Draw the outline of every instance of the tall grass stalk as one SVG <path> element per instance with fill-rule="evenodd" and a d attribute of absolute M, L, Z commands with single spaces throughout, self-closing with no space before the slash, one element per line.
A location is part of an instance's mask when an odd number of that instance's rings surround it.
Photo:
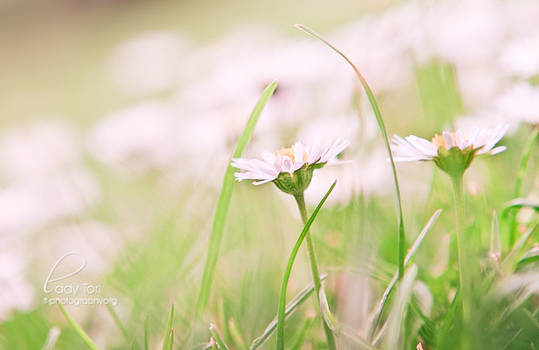
<path fill-rule="evenodd" d="M 523 235 L 515 243 L 510 250 L 501 263 L 501 269 L 503 273 L 508 274 L 514 271 L 515 266 L 518 260 L 518 257 L 521 253 L 521 251 L 526 244 L 539 230 L 539 219 L 537 219 Z"/>
<path fill-rule="evenodd" d="M 398 250 L 397 254 L 398 268 L 398 274 L 400 280 L 404 272 L 404 258 L 406 249 L 405 244 L 405 232 L 400 190 L 396 168 L 391 149 L 388 134 L 379 107 L 373 92 L 368 83 L 359 70 L 347 56 L 313 30 L 301 24 L 296 24 L 295 27 L 321 41 L 338 54 L 351 66 L 360 82 L 366 94 L 377 121 L 378 126 L 382 135 L 391 165 L 396 197 L 396 203 L 398 215 Z"/>
<path fill-rule="evenodd" d="M 197 320 L 201 312 L 203 312 L 207 305 L 217 263 L 219 251 L 232 194 L 235 181 L 234 176 L 234 169 L 229 163 L 225 173 L 214 217 L 208 247 L 208 253 L 205 264 L 204 269 L 201 286 L 195 308 L 195 320 Z M 267 102 L 274 92 L 277 86 L 277 82 L 271 82 L 265 89 L 254 108 L 246 125 L 236 145 L 232 158 L 237 158 L 241 156 L 254 130 L 260 116 Z"/>
<path fill-rule="evenodd" d="M 88 335 L 73 319 L 61 304 L 57 304 L 59 308 L 65 317 L 68 322 L 75 331 L 88 347 L 92 350 L 99 350 L 98 346 L 94 343 Z"/>
<path fill-rule="evenodd" d="M 138 344 L 137 344 L 135 339 L 129 335 L 129 333 L 121 321 L 118 315 L 114 309 L 110 304 L 106 304 L 107 309 L 111 315 L 115 323 L 120 330 L 128 344 L 130 341 L 133 345 L 133 347 L 139 348 Z"/>
<path fill-rule="evenodd" d="M 214 324 L 210 324 L 209 330 L 212 337 L 215 341 L 221 350 L 230 350 L 230 349 L 223 339 L 220 333 L 217 328 Z"/>
<path fill-rule="evenodd" d="M 232 318 L 228 321 L 228 325 L 230 332 L 231 338 L 232 338 L 238 350 L 248 350 L 248 348 L 242 336 L 240 331 L 237 326 L 233 318 Z"/>
<path fill-rule="evenodd" d="M 310 315 L 307 315 L 306 321 L 305 321 L 296 338 L 291 349 L 294 350 L 300 350 L 304 342 L 309 329 L 311 326 L 314 320 L 314 314 Z"/>
<path fill-rule="evenodd" d="M 342 326 L 341 333 L 343 337 L 351 343 L 354 343 L 354 347 L 351 348 L 353 349 L 366 350 L 376 350 L 376 348 L 359 336 L 357 334 L 357 330 L 343 324 Z"/>
<path fill-rule="evenodd" d="M 148 332 L 149 322 L 149 318 L 150 317 L 146 316 L 144 322 L 144 350 L 149 350 L 149 336 Z"/>
<path fill-rule="evenodd" d="M 498 267 L 499 265 L 499 261 L 501 257 L 501 240 L 499 226 L 498 216 L 496 210 L 493 210 L 492 220 L 491 224 L 490 241 L 490 249 L 489 254 L 494 263 Z"/>
<path fill-rule="evenodd" d="M 57 327 L 52 327 L 49 331 L 46 338 L 45 342 L 42 347 L 41 350 L 54 350 L 56 343 L 61 332 L 59 328 Z"/>
<path fill-rule="evenodd" d="M 174 304 L 172 304 L 169 316 L 166 333 L 165 334 L 163 343 L 162 348 L 162 350 L 166 350 L 169 348 L 171 340 L 170 338 L 173 327 L 175 312 Z"/>
<path fill-rule="evenodd" d="M 399 286 L 391 312 L 388 318 L 387 327 L 386 348 L 389 349 L 403 349 L 405 343 L 404 339 L 406 330 L 403 326 L 404 319 L 405 319 L 413 289 L 413 285 L 417 275 L 417 265 L 413 264 L 406 271 L 405 277 Z"/>
<path fill-rule="evenodd" d="M 388 285 L 374 311 L 370 325 L 369 338 L 371 341 L 374 337 L 375 332 L 378 327 L 380 320 L 382 314 L 385 306 L 397 282 L 398 278 L 398 270 Z M 443 209 L 438 209 L 431 217 L 420 233 L 411 247 L 408 253 L 405 258 L 404 262 L 405 268 L 406 268 L 414 256 L 417 250 L 432 227 L 440 215 Z"/>
<path fill-rule="evenodd" d="M 312 282 L 302 290 L 286 305 L 285 312 L 285 320 L 289 318 L 298 308 L 314 291 L 314 283 Z M 266 328 L 262 335 L 253 340 L 250 347 L 250 350 L 255 350 L 261 348 L 270 338 L 274 334 L 277 327 L 278 321 L 278 315 L 276 315 Z M 323 281 L 327 278 L 327 274 L 323 274 L 320 276 L 320 280 Z"/>
<path fill-rule="evenodd" d="M 513 198 L 518 198 L 521 194 L 522 185 L 524 180 L 529 159 L 533 148 L 536 142 L 539 137 L 539 126 L 536 126 L 533 131 L 530 137 L 523 150 L 521 158 L 518 172 L 513 195 Z M 512 247 L 515 242 L 516 238 L 516 230 L 517 226 L 516 213 L 512 211 L 509 218 L 509 247 Z"/>

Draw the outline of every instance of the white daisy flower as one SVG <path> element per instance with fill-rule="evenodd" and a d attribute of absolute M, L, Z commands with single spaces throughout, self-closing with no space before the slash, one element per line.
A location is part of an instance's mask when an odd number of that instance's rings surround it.
<path fill-rule="evenodd" d="M 458 130 L 455 132 L 449 132 L 445 131 L 440 135 L 436 134 L 431 141 L 411 135 L 404 138 L 394 135 L 392 142 L 392 148 L 394 156 L 394 160 L 398 162 L 415 161 L 425 161 L 432 160 L 442 170 L 455 179 L 461 178 L 465 171 L 470 165 L 476 155 L 485 154 L 493 155 L 501 152 L 505 150 L 506 146 L 494 147 L 499 140 L 503 137 L 507 130 L 507 125 L 500 124 L 495 128 L 476 128 L 468 130 Z"/>
<path fill-rule="evenodd" d="M 415 161 L 424 161 L 433 160 L 438 157 L 440 148 L 446 150 L 450 150 L 454 148 L 463 151 L 469 148 L 474 151 L 474 155 L 485 154 L 493 155 L 501 152 L 505 150 L 505 146 L 494 147 L 507 131 L 507 125 L 503 124 L 499 124 L 496 128 L 475 128 L 467 130 L 458 130 L 454 132 L 443 131 L 442 135 L 436 134 L 431 141 L 412 135 L 403 138 L 395 134 L 392 141 L 392 148 L 394 156 L 394 160 L 398 162 Z"/>
<path fill-rule="evenodd" d="M 265 152 L 261 155 L 261 159 L 254 159 L 236 158 L 232 160 L 232 166 L 244 171 L 235 173 L 236 181 L 249 180 L 254 180 L 253 185 L 260 185 L 265 183 L 274 181 L 278 188 L 288 193 L 296 193 L 299 191 L 303 192 L 308 186 L 311 180 L 314 169 L 320 168 L 327 164 L 338 163 L 337 156 L 350 144 L 346 141 L 341 140 L 337 140 L 313 146 L 308 146 L 298 141 L 292 147 L 284 148 L 274 152 Z"/>

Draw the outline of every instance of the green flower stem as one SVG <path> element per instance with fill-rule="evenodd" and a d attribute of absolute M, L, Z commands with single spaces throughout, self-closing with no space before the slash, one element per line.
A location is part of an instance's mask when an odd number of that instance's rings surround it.
<path fill-rule="evenodd" d="M 464 226 L 463 222 L 464 216 L 464 209 L 463 186 L 462 179 L 463 181 L 463 174 L 452 176 L 454 195 L 455 221 L 455 226 L 457 233 L 457 248 L 458 262 L 459 284 L 460 293 L 462 303 L 463 318 L 466 322 L 469 318 L 470 307 L 469 303 L 468 276 L 466 267 L 465 256 L 466 258 L 465 250 L 467 246 L 465 240 Z"/>
<path fill-rule="evenodd" d="M 522 154 L 518 173 L 514 191 L 513 197 L 516 198 L 520 197 L 522 185 L 525 175 L 530 155 L 533 148 L 539 136 L 539 126 L 536 126 L 533 131 L 532 134 L 525 147 Z M 509 250 L 513 246 L 516 240 L 516 227 L 517 229 L 516 213 L 512 212 L 509 221 Z"/>
<path fill-rule="evenodd" d="M 290 254 L 283 278 L 279 303 L 278 313 L 276 318 L 265 330 L 263 335 L 254 340 L 251 346 L 251 350 L 253 350 L 263 345 L 271 335 L 273 331 L 277 328 L 277 350 L 284 350 L 284 323 L 286 318 L 293 313 L 295 308 L 309 296 L 313 292 L 315 287 L 313 282 L 309 288 L 302 291 L 287 305 L 286 302 L 286 294 L 288 283 L 293 265 L 300 247 L 317 215 L 321 208 L 336 185 L 336 179 L 314 210 L 311 216 L 305 224 L 302 231 L 297 239 L 295 244 Z M 319 279 L 321 279 L 325 279 L 325 275 Z"/>
<path fill-rule="evenodd" d="M 313 243 L 310 231 L 307 231 L 306 236 L 307 243 L 308 249 L 308 254 L 310 262 L 314 285 L 318 303 L 318 306 L 320 306 L 320 291 L 322 286 L 320 278 L 318 265 Z M 307 224 L 308 219 L 306 207 L 303 193 L 294 195 L 303 221 L 304 225 Z M 332 330 L 331 330 L 323 319 L 323 324 L 329 348 L 329 349 L 334 350 L 336 349 L 336 343 L 334 335 Z"/>

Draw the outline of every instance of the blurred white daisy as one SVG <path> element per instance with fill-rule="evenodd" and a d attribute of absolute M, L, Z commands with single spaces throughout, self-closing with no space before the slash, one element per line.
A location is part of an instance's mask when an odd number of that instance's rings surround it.
<path fill-rule="evenodd" d="M 532 124 L 539 124 L 539 87 L 537 87 L 525 82 L 521 82 L 510 87 L 504 92 L 500 96 L 494 105 L 496 112 L 518 122 L 526 122 Z"/>
<path fill-rule="evenodd" d="M 478 0 L 476 1 L 450 1 L 437 3 L 422 18 L 425 27 L 424 31 L 426 39 L 423 45 L 430 45 L 435 56 L 458 66 L 482 64 L 487 63 L 496 56 L 503 41 L 503 28 L 500 24 L 503 20 L 503 13 L 498 2 L 487 0 Z"/>
<path fill-rule="evenodd" d="M 43 119 L 5 131 L 0 137 L 0 173 L 6 180 L 15 181 L 30 180 L 54 173 L 61 173 L 80 163 L 82 157 L 79 136 L 75 128 L 67 122 L 53 119 Z"/>
<path fill-rule="evenodd" d="M 419 23 L 422 15 L 420 7 L 414 4 L 401 6 L 397 6 L 381 16 L 369 16 L 345 26 L 333 35 L 332 39 L 339 47 L 347 47 L 347 54 L 372 84 L 375 91 L 391 91 L 402 87 L 412 79 L 413 67 L 412 55 L 420 42 L 424 42 Z M 350 76 L 349 72 L 345 71 L 346 76 Z M 369 52 L 368 56 L 364 52 Z"/>
<path fill-rule="evenodd" d="M 325 49 L 310 40 L 291 40 L 250 26 L 228 35 L 222 40 L 195 53 L 196 59 L 190 72 L 186 72 L 188 83 L 180 86 L 173 98 L 175 103 L 188 115 L 194 115 L 209 118 L 220 127 L 227 140 L 235 140 L 244 128 L 244 116 L 249 114 L 251 106 L 255 104 L 263 88 L 274 79 L 279 82 L 278 88 L 264 110 L 266 117 L 261 119 L 257 128 L 257 133 L 281 132 L 287 128 L 294 129 L 304 120 L 316 113 L 333 112 L 352 103 L 355 84 L 347 69 L 325 64 Z M 337 70 L 346 72 L 345 79 L 340 79 Z"/>
<path fill-rule="evenodd" d="M 514 40 L 510 41 L 506 47 L 504 48 L 502 56 L 500 58 L 500 64 L 503 71 L 510 75 L 516 76 L 520 78 L 527 79 L 539 74 L 539 31 L 529 36 L 518 37 Z"/>
<path fill-rule="evenodd" d="M 460 150 L 472 149 L 474 155 L 485 154 L 489 154 L 493 155 L 501 152 L 505 150 L 506 146 L 494 147 L 507 131 L 507 126 L 503 124 L 499 124 L 496 128 L 478 128 L 467 130 L 458 130 L 454 132 L 443 131 L 442 135 L 435 134 L 431 141 L 412 135 L 403 138 L 395 134 L 392 141 L 392 148 L 394 156 L 394 160 L 398 162 L 413 161 L 420 161 L 433 160 L 439 156 L 439 149 L 449 150 L 456 148 Z"/>
<path fill-rule="evenodd" d="M 235 173 L 236 181 L 249 180 L 254 180 L 253 184 L 258 185 L 273 181 L 279 189 L 287 193 L 303 193 L 310 183 L 312 176 L 314 170 L 320 168 L 329 163 L 334 163 L 338 162 L 337 157 L 348 145 L 348 141 L 338 140 L 312 146 L 308 146 L 298 141 L 292 147 L 284 148 L 274 152 L 263 152 L 261 158 L 263 159 L 254 159 L 236 158 L 232 160 L 232 166 L 244 171 Z"/>
<path fill-rule="evenodd" d="M 95 278 L 106 272 L 113 265 L 114 257 L 120 254 L 121 249 L 128 239 L 123 227 L 114 227 L 99 221 L 85 220 L 80 220 L 76 222 L 64 222 L 45 230 L 38 235 L 34 236 L 34 244 L 37 248 L 34 252 L 35 257 L 41 261 L 48 262 L 42 266 L 37 266 L 33 269 L 44 275 L 46 275 L 56 260 L 67 252 L 75 251 L 79 253 L 80 259 L 86 260 L 87 264 L 84 270 L 81 274 L 84 278 L 90 277 Z M 79 257 L 72 260 L 79 265 Z"/>
<path fill-rule="evenodd" d="M 96 124 L 89 136 L 89 151 L 95 158 L 103 163 L 113 167 L 121 173 L 125 172 L 139 174 L 162 168 L 172 163 L 176 158 L 178 153 L 177 140 L 177 111 L 166 103 L 158 101 L 147 101 L 142 103 L 110 114 Z"/>
<path fill-rule="evenodd" d="M 517 120 L 511 120 L 507 115 L 495 110 L 491 108 L 487 108 L 483 109 L 479 109 L 472 114 L 456 116 L 454 123 L 456 129 L 465 130 L 470 130 L 476 128 L 495 128 L 501 124 L 507 125 L 507 131 L 506 135 L 513 135 L 517 130 L 519 124 Z"/>
<path fill-rule="evenodd" d="M 376 136 L 376 132 L 371 132 L 371 130 L 366 130 L 368 125 L 363 125 L 363 121 L 358 118 L 357 112 L 344 113 L 340 114 L 334 112 L 332 113 L 324 113 L 312 119 L 298 130 L 297 134 L 297 138 L 309 144 L 314 144 L 318 140 L 323 138 L 328 139 L 351 139 L 362 132 L 362 136 L 369 132 L 366 137 L 369 141 Z M 368 121 L 373 120 L 365 118 Z"/>
<path fill-rule="evenodd" d="M 96 178 L 90 173 L 81 169 L 72 169 L 63 173 L 34 179 L 11 185 L 0 190 L 0 212 L 4 213 L 0 217 L 0 235 L 7 235 L 12 236 L 22 232 L 27 233 L 51 223 L 79 216 L 99 200 L 100 196 L 100 188 Z"/>
<path fill-rule="evenodd" d="M 151 32 L 127 41 L 114 52 L 109 64 L 109 68 L 111 79 L 116 86 L 127 94 L 138 96 L 156 93 L 171 87 L 180 82 L 181 63 L 186 46 L 183 39 L 173 32 Z"/>
<path fill-rule="evenodd" d="M 391 179 L 390 175 L 391 171 L 389 164 L 385 160 L 386 151 L 378 146 L 364 151 L 358 152 L 347 153 L 347 155 L 354 158 L 354 162 L 342 167 L 333 167 L 329 168 L 324 171 L 314 173 L 311 184 L 305 193 L 305 200 L 309 204 L 315 207 L 336 178 L 340 184 L 332 191 L 332 195 L 327 200 L 325 204 L 329 206 L 334 205 L 347 204 L 354 198 L 361 195 L 368 197 L 375 195 L 382 196 L 386 195 L 391 188 Z"/>
<path fill-rule="evenodd" d="M 29 311 L 33 306 L 35 301 L 35 290 L 31 283 L 26 279 L 25 274 L 27 259 L 21 254 L 16 253 L 12 251 L 0 251 L 0 284 L 3 288 L 0 288 L 0 321 L 6 319 L 13 310 Z"/>
<path fill-rule="evenodd" d="M 463 104 L 469 110 L 474 110 L 490 108 L 494 99 L 505 89 L 507 82 L 499 68 L 493 63 L 483 63 L 475 65 L 469 65 L 456 67 L 456 80 Z"/>

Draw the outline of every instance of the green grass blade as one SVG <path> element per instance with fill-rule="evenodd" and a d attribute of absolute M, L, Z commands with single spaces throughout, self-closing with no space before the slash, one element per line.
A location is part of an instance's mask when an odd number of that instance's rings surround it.
<path fill-rule="evenodd" d="M 357 335 L 355 331 L 344 325 L 343 325 L 341 330 L 341 334 L 349 341 L 354 343 L 354 345 L 353 349 L 368 350 L 375 350 L 377 349 L 372 346 L 368 343 L 368 342 Z"/>
<path fill-rule="evenodd" d="M 415 75 L 420 99 L 424 117 L 423 127 L 429 130 L 438 130 L 452 123 L 456 116 L 463 114 L 464 110 L 458 82 L 456 70 L 452 64 L 433 59 L 427 63 L 415 66 Z"/>
<path fill-rule="evenodd" d="M 231 349 L 227 346 L 215 325 L 214 324 L 210 324 L 209 330 L 211 335 L 213 338 L 217 343 L 220 349 L 224 349 L 229 350 Z"/>
<path fill-rule="evenodd" d="M 200 349 L 203 350 L 216 349 L 216 346 L 214 340 L 213 342 L 213 338 L 211 338 L 209 343 L 203 344 L 202 344 Z M 191 350 L 199 349 L 196 347 Z"/>
<path fill-rule="evenodd" d="M 437 209 L 433 214 L 422 230 L 413 244 L 405 258 L 404 262 L 405 266 L 406 267 L 411 260 L 415 254 L 417 250 L 423 241 L 426 235 L 430 230 L 442 212 L 443 210 L 441 209 Z"/>
<path fill-rule="evenodd" d="M 94 343 L 84 330 L 74 321 L 65 309 L 61 304 L 58 304 L 58 306 L 70 325 L 80 337 L 88 347 L 89 348 L 93 350 L 99 350 L 98 346 Z"/>
<path fill-rule="evenodd" d="M 522 154 L 514 190 L 513 196 L 516 198 L 520 197 L 522 185 L 525 177 L 528 162 L 533 148 L 536 142 L 539 137 L 539 127 L 536 127 L 532 133 L 532 134 L 525 146 Z M 516 213 L 511 213 L 509 220 L 509 248 L 513 245 L 516 239 L 516 228 L 517 224 L 516 219 Z"/>
<path fill-rule="evenodd" d="M 168 350 L 168 349 L 170 345 L 170 335 L 172 330 L 174 319 L 174 304 L 172 304 L 167 327 L 167 331 L 166 331 L 162 347 L 162 350 Z"/>
<path fill-rule="evenodd" d="M 57 327 L 52 327 L 49 331 L 46 338 L 45 342 L 42 347 L 41 350 L 54 350 L 54 348 L 60 334 L 60 329 Z"/>
<path fill-rule="evenodd" d="M 296 340 L 291 348 L 293 350 L 300 350 L 305 340 L 306 335 L 314 320 L 314 314 L 312 315 L 308 315 L 307 318 L 298 334 Z"/>
<path fill-rule="evenodd" d="M 377 121 L 378 126 L 382 135 L 391 165 L 396 195 L 396 201 L 398 216 L 398 275 L 400 279 L 404 272 L 405 240 L 405 234 L 403 214 L 401 200 L 400 190 L 396 168 L 391 149 L 388 135 L 381 113 L 372 90 L 364 77 L 350 59 L 334 46 L 311 29 L 301 24 L 296 24 L 295 27 L 321 41 L 338 54 L 351 66 L 359 80 L 367 96 Z"/>
<path fill-rule="evenodd" d="M 308 285 L 301 291 L 287 304 L 285 312 L 285 320 L 289 318 L 297 309 L 314 291 L 314 282 L 312 282 Z M 277 321 L 278 317 L 277 314 L 274 318 L 266 328 L 262 335 L 258 337 L 251 343 L 250 350 L 255 350 L 259 348 L 265 344 L 271 337 L 274 334 L 277 327 Z M 320 275 L 320 280 L 323 281 L 327 278 L 327 274 Z"/>
<path fill-rule="evenodd" d="M 231 319 L 229 315 L 228 308 L 225 307 L 225 303 L 220 298 L 217 304 L 217 315 L 219 322 L 222 326 L 222 331 L 224 340 L 225 339 L 232 339 L 229 323 L 230 322 L 226 321 Z"/>
<path fill-rule="evenodd" d="M 528 240 L 539 230 L 539 220 L 537 220 L 533 226 L 515 243 L 511 250 L 504 259 L 501 264 L 501 268 L 503 272 L 508 273 L 512 271 L 514 267 L 518 260 L 518 256 Z"/>
<path fill-rule="evenodd" d="M 516 268 L 517 271 L 531 264 L 539 262 L 539 250 L 532 248 L 532 249 L 525 253 L 523 257 L 518 261 Z"/>
<path fill-rule="evenodd" d="M 405 318 L 407 309 L 412 292 L 413 286 L 417 273 L 417 265 L 413 264 L 407 271 L 397 291 L 396 299 L 389 316 L 386 325 L 384 325 L 379 333 L 373 341 L 373 345 L 377 343 L 383 334 L 384 330 L 387 330 L 387 349 L 400 349 L 404 348 L 404 344 L 401 343 L 404 336 L 404 331 L 403 322 Z"/>
<path fill-rule="evenodd" d="M 235 181 L 234 176 L 234 168 L 228 164 L 224 177 L 214 217 L 209 240 L 208 253 L 205 264 L 200 291 L 197 300 L 195 310 L 195 320 L 200 314 L 206 307 L 208 302 L 215 269 L 217 264 L 218 255 L 230 202 Z M 241 156 L 254 130 L 260 116 L 266 104 L 278 85 L 274 82 L 267 86 L 254 108 L 246 125 L 236 145 L 232 158 L 237 158 Z"/>
<path fill-rule="evenodd" d="M 286 295 L 288 283 L 293 265 L 298 252 L 301 245 L 317 215 L 326 200 L 336 185 L 336 181 L 335 180 L 322 199 L 319 203 L 310 217 L 307 221 L 290 254 L 282 282 L 278 313 L 277 336 L 277 350 L 284 350 L 284 329 L 285 315 Z"/>
<path fill-rule="evenodd" d="M 144 321 L 144 348 L 145 350 L 149 350 L 149 344 L 148 327 L 149 317 L 147 316 Z"/>
<path fill-rule="evenodd" d="M 106 304 L 107 309 L 111 315 L 115 323 L 120 330 L 125 339 L 127 343 L 129 343 L 133 342 L 136 347 L 138 348 L 138 346 L 134 340 L 129 334 L 127 330 L 124 326 L 115 310 L 114 309 L 110 304 Z"/>
<path fill-rule="evenodd" d="M 331 331 L 338 334 L 339 332 L 339 326 L 336 320 L 332 314 L 329 308 L 329 304 L 327 300 L 327 296 L 326 295 L 324 286 L 321 287 L 319 295 L 320 299 L 320 311 L 323 319 L 325 323 L 329 328 Z"/>
<path fill-rule="evenodd" d="M 171 328 L 168 338 L 167 345 L 168 343 L 168 346 L 167 350 L 173 350 L 174 342 L 174 330 L 175 329 Z"/>
<path fill-rule="evenodd" d="M 507 215 L 507 213 L 511 210 L 523 208 L 530 208 L 536 211 L 539 211 L 539 201 L 531 199 L 521 198 L 516 198 L 506 203 L 503 210 L 503 215 Z"/>
<path fill-rule="evenodd" d="M 372 339 L 380 321 L 381 316 L 387 301 L 398 280 L 398 271 L 397 271 L 386 289 L 383 294 L 381 299 L 377 305 L 373 315 L 370 327 L 369 335 L 369 339 Z M 415 254 L 420 245 L 423 241 L 426 235 L 429 231 L 440 215 L 443 209 L 438 209 L 431 217 L 413 244 L 405 258 L 404 263 L 406 268 Z"/>
<path fill-rule="evenodd" d="M 246 345 L 242 336 L 233 318 L 231 318 L 228 323 L 229 323 L 229 327 L 231 336 L 235 344 L 237 349 L 242 350 L 248 350 L 247 345 Z"/>
<path fill-rule="evenodd" d="M 527 166 L 531 152 L 539 136 L 539 128 L 535 128 L 526 144 L 522 154 L 517 177 L 515 185 L 514 193 L 514 197 L 519 197 L 521 192 L 522 185 L 525 175 Z"/>
<path fill-rule="evenodd" d="M 539 225 L 539 221 L 535 220 L 537 221 L 531 226 L 513 246 L 510 250 L 504 257 L 499 264 L 499 270 L 492 271 L 484 277 L 479 290 L 481 294 L 482 293 L 487 293 L 493 281 L 500 271 L 505 274 L 510 273 L 517 269 L 518 269 L 519 260 L 519 256 L 527 241 L 538 231 Z"/>
<path fill-rule="evenodd" d="M 493 261 L 497 265 L 501 256 L 501 240 L 499 227 L 498 216 L 496 210 L 493 210 L 493 214 L 491 226 L 490 239 L 490 249 L 489 256 Z"/>

